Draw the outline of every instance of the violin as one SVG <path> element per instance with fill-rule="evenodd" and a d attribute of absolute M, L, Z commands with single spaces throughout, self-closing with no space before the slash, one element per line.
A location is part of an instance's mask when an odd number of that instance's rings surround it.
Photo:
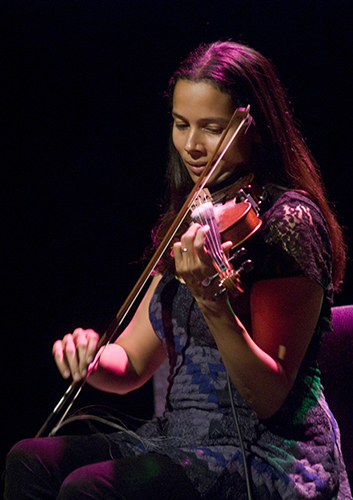
<path fill-rule="evenodd" d="M 251 267 L 251 260 L 244 263 L 236 271 L 222 249 L 221 245 L 222 241 L 232 240 L 234 253 L 242 252 L 239 247 L 258 230 L 261 225 L 261 220 L 258 216 L 258 205 L 261 201 L 261 196 L 256 195 L 253 184 L 253 173 L 241 178 L 233 185 L 211 195 L 205 186 L 235 138 L 249 119 L 250 105 L 246 109 L 242 108 L 236 109 L 221 137 L 212 156 L 177 216 L 174 220 L 152 258 L 106 331 L 101 337 L 97 347 L 97 354 L 85 379 L 72 382 L 36 435 L 36 437 L 55 434 L 68 413 L 83 387 L 89 375 L 98 363 L 103 347 L 115 341 L 121 332 L 123 324 L 134 304 L 156 267 L 161 257 L 165 251 L 170 249 L 173 239 L 178 230 L 187 217 L 203 225 L 208 224 L 211 228 L 206 237 L 206 249 L 210 253 L 216 271 L 215 275 L 209 278 L 210 282 L 218 276 L 220 285 L 219 295 L 227 291 L 235 295 L 243 292 L 240 280 L 241 272 Z M 237 121 L 238 125 L 221 153 L 215 161 L 218 152 L 232 124 Z"/>
<path fill-rule="evenodd" d="M 253 173 L 245 177 L 240 179 L 226 192 L 217 193 L 212 197 L 208 189 L 204 188 L 194 202 L 190 216 L 192 221 L 196 222 L 203 226 L 208 225 L 210 229 L 206 236 L 205 247 L 212 260 L 216 274 L 206 280 L 202 284 L 207 287 L 217 276 L 219 280 L 219 291 L 215 294 L 214 299 L 226 292 L 230 292 L 235 297 L 244 291 L 242 286 L 240 277 L 242 273 L 251 271 L 254 263 L 249 259 L 243 262 L 236 271 L 230 261 L 246 254 L 245 249 L 239 247 L 261 228 L 262 221 L 258 216 L 260 200 L 254 198 L 252 189 Z M 222 248 L 221 243 L 230 239 L 233 244 L 230 252 L 233 256 L 228 258 Z M 230 192 L 236 190 L 236 195 L 228 199 Z M 239 184 L 242 188 L 238 189 Z"/>

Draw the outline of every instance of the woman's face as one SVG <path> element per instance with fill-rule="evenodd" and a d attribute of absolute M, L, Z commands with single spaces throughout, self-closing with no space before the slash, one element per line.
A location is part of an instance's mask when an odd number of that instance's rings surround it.
<path fill-rule="evenodd" d="M 174 145 L 179 153 L 192 180 L 196 182 L 211 157 L 222 134 L 234 112 L 234 107 L 228 94 L 220 91 L 208 83 L 202 82 L 197 83 L 186 80 L 179 80 L 176 84 L 173 96 L 173 132 L 172 136 Z M 259 140 L 254 127 L 250 127 L 245 134 L 245 126 L 238 135 L 211 177 L 207 185 L 211 185 L 224 179 L 236 169 L 238 165 L 248 163 L 253 143 Z M 216 157 L 220 155 L 235 129 L 239 125 L 239 121 L 235 120 L 228 133 Z"/>

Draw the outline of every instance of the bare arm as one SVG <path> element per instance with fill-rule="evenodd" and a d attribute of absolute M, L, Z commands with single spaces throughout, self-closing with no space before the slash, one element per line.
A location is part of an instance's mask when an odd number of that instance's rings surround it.
<path fill-rule="evenodd" d="M 230 308 L 227 298 L 224 296 L 215 301 L 211 300 L 215 289 L 204 288 L 200 283 L 210 272 L 209 256 L 204 252 L 204 239 L 205 229 L 194 225 L 183 235 L 181 243 L 174 245 L 174 251 L 178 273 L 182 276 L 196 299 L 215 340 L 231 380 L 260 418 L 269 418 L 282 406 L 294 382 L 301 363 L 313 334 L 320 312 L 323 294 L 323 290 L 316 282 L 306 277 L 285 278 L 261 281 L 255 284 L 251 292 L 251 314 L 252 330 L 251 335 Z M 187 252 L 180 251 L 185 247 Z"/>
<path fill-rule="evenodd" d="M 143 385 L 153 374 L 166 357 L 166 350 L 155 334 L 149 320 L 148 309 L 151 298 L 161 276 L 156 275 L 130 323 L 114 344 L 110 344 L 102 351 L 97 367 L 88 378 L 88 382 L 93 386 L 102 390 L 122 394 L 126 393 Z M 92 361 L 98 342 L 98 334 L 92 330 L 76 329 L 73 334 L 69 334 L 54 344 L 53 351 L 58 368 L 64 377 L 68 378 L 71 374 L 76 381 L 87 374 L 87 367 Z"/>

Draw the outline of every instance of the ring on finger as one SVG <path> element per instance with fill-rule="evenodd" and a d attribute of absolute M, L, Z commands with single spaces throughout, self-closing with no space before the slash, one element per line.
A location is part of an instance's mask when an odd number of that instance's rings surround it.
<path fill-rule="evenodd" d="M 188 251 L 189 250 L 185 247 L 183 248 L 182 249 L 183 254 L 184 253 Z"/>

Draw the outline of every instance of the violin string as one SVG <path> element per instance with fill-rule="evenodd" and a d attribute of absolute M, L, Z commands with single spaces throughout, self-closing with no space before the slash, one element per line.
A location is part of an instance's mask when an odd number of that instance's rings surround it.
<path fill-rule="evenodd" d="M 203 226 L 208 225 L 210 228 L 209 232 L 206 235 L 206 247 L 214 261 L 216 261 L 218 265 L 223 265 L 222 255 L 223 251 L 221 247 L 221 242 L 219 233 L 215 217 L 213 204 L 208 203 L 203 201 L 199 196 L 198 201 L 199 204 L 196 217 L 199 223 Z"/>
<path fill-rule="evenodd" d="M 223 262 L 222 257 L 223 251 L 221 245 L 221 240 L 215 216 L 214 206 L 212 204 L 207 207 L 208 211 L 207 210 L 207 215 L 208 224 L 210 228 L 209 234 L 209 239 L 212 243 L 213 254 L 216 261 L 218 260 L 218 265 L 221 265 Z"/>
<path fill-rule="evenodd" d="M 213 207 L 212 206 L 212 211 L 210 207 L 209 210 L 211 213 L 209 217 L 208 218 L 208 224 L 210 228 L 210 230 L 208 234 L 212 245 L 214 259 L 217 260 L 219 265 L 222 261 L 222 251 L 220 238 L 218 228 L 215 220 Z"/>
<path fill-rule="evenodd" d="M 239 291 L 237 274 L 230 265 L 227 265 L 223 258 L 224 254 L 221 244 L 221 239 L 215 215 L 214 204 L 203 200 L 200 195 L 196 200 L 197 206 L 197 210 L 194 211 L 193 218 L 203 226 L 208 225 L 210 229 L 206 236 L 205 247 L 210 254 L 214 262 L 216 262 L 221 272 L 230 271 L 222 274 L 222 285 L 233 295 L 238 295 Z"/>

